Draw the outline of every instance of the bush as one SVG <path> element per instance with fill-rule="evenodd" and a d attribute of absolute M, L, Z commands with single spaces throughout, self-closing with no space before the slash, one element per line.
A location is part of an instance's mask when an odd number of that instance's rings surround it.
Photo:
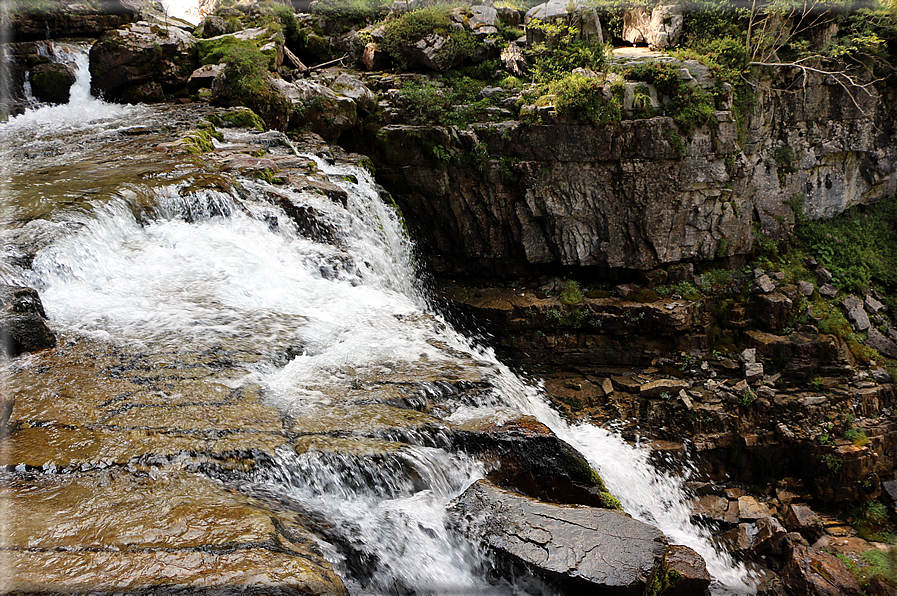
<path fill-rule="evenodd" d="M 402 16 L 387 23 L 386 32 L 382 44 L 383 50 L 390 54 L 401 66 L 408 67 L 407 62 L 403 56 L 403 49 L 432 33 L 436 33 L 448 39 L 448 46 L 444 51 L 453 54 L 460 60 L 473 55 L 478 44 L 475 39 L 467 29 L 460 29 L 452 27 L 451 18 L 452 5 L 444 5 L 431 6 L 403 14 Z"/>
<path fill-rule="evenodd" d="M 381 0 L 318 0 L 313 6 L 312 10 L 314 14 L 319 14 L 333 20 L 337 19 L 360 24 L 378 20 L 385 16 L 389 9 L 389 5 Z"/>
<path fill-rule="evenodd" d="M 666 114 L 672 117 L 680 129 L 684 132 L 690 132 L 693 128 L 704 125 L 711 121 L 716 106 L 713 96 L 705 90 L 696 85 L 687 83 L 681 79 L 679 72 L 680 68 L 672 64 L 667 63 L 645 62 L 626 69 L 626 78 L 643 81 L 653 84 L 661 95 L 667 96 L 670 101 L 664 108 Z"/>
<path fill-rule="evenodd" d="M 801 243 L 815 255 L 818 260 L 832 272 L 836 286 L 847 292 L 860 292 L 874 285 L 880 286 L 888 295 L 897 292 L 897 228 L 897 197 L 892 197 L 872 206 L 853 208 L 831 219 L 819 220 L 809 220 L 799 214 L 795 232 Z M 889 304 L 893 309 L 896 304 Z"/>
<path fill-rule="evenodd" d="M 547 84 L 568 77 L 575 68 L 584 68 L 598 72 L 605 69 L 606 61 L 603 46 L 583 41 L 570 41 L 558 47 L 550 50 L 546 49 L 530 53 L 533 63 L 530 72 L 533 81 L 542 84 Z"/>
<path fill-rule="evenodd" d="M 268 59 L 255 45 L 249 44 L 227 51 L 224 55 L 226 66 L 221 74 L 228 89 L 227 105 L 241 105 L 249 108 L 262 117 L 269 128 L 283 129 L 286 125 L 291 107 L 290 102 L 274 87 L 268 72 Z"/>
<path fill-rule="evenodd" d="M 613 94 L 609 100 L 603 94 L 603 85 L 598 78 L 572 74 L 555 82 L 548 87 L 549 94 L 554 96 L 553 103 L 555 108 L 559 114 L 571 116 L 579 120 L 596 124 L 609 124 L 619 122 L 621 118 L 622 94 L 618 92 Z"/>

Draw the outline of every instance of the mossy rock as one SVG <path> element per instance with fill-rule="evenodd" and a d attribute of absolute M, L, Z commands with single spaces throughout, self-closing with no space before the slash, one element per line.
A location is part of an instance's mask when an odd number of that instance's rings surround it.
<path fill-rule="evenodd" d="M 70 90 L 75 81 L 75 76 L 69 68 L 62 64 L 56 63 L 38 64 L 32 71 L 31 76 L 32 93 L 39 101 L 54 104 L 63 104 L 69 102 Z"/>

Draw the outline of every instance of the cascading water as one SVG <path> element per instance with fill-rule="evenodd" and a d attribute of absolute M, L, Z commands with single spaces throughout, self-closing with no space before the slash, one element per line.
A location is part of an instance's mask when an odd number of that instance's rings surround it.
<path fill-rule="evenodd" d="M 96 181 L 86 190 L 76 183 L 94 160 L 126 172 L 154 158 L 113 154 L 118 131 L 132 130 L 160 113 L 147 107 L 110 106 L 74 93 L 70 105 L 31 110 L 0 127 L 6 142 L 12 200 L 2 213 L 7 235 L 18 238 L 38 217 L 45 223 L 34 229 L 51 230 L 26 266 L 5 264 L 3 280 L 37 287 L 53 324 L 60 330 L 144 352 L 199 352 L 210 349 L 256 355 L 242 365 L 243 377 L 228 380 L 235 386 L 251 382 L 262 386 L 267 400 L 293 419 L 325 419 L 325 412 L 344 407 L 346 394 L 361 391 L 369 380 L 398 377 L 424 380 L 436 370 L 471 371 L 489 380 L 494 390 L 473 404 L 447 406 L 446 422 L 489 411 L 497 418 L 512 410 L 533 415 L 587 457 L 631 515 L 662 528 L 672 542 L 686 544 L 704 556 L 720 590 L 750 591 L 748 573 L 715 548 L 707 532 L 691 523 L 680 480 L 656 472 L 647 461 L 647 452 L 630 446 L 608 431 L 586 425 L 570 427 L 548 406 L 536 388 L 521 381 L 486 351 L 456 332 L 430 309 L 416 282 L 411 248 L 396 213 L 381 201 L 369 174 L 360 168 L 331 164 L 315 155 L 303 155 L 347 193 L 345 206 L 319 195 L 275 188 L 258 180 L 240 179 L 241 192 L 193 188 L 174 174 L 150 178 L 144 174 Z M 416 441 L 410 429 L 402 444 L 371 439 L 344 439 L 352 456 L 324 450 L 280 450 L 275 464 L 250 479 L 254 485 L 291 500 L 328 521 L 325 550 L 354 593 L 551 593 L 545 586 L 507 584 L 489 577 L 489 565 L 477 550 L 445 528 L 445 506 L 484 474 L 481 463 L 449 450 L 436 431 Z M 262 197 L 274 193 L 305 204 L 338 241 L 322 242 L 305 237 L 285 212 Z M 16 181 L 35 163 L 24 164 L 24 152 L 42 167 L 61 170 L 42 190 Z M 60 130 L 69 136 L 62 156 L 49 149 L 61 140 Z"/>

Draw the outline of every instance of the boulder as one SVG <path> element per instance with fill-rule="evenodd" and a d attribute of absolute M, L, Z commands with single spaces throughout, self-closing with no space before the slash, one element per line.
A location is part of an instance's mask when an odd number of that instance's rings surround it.
<path fill-rule="evenodd" d="M 548 24 L 557 24 L 575 27 L 576 31 L 575 39 L 591 39 L 603 44 L 603 33 L 599 17 L 595 8 L 582 0 L 574 0 L 570 3 L 563 0 L 550 0 L 545 3 L 532 7 L 525 15 L 524 22 L 527 26 L 534 20 Z M 528 48 L 544 42 L 550 46 L 556 45 L 559 40 L 548 38 L 543 29 L 538 27 L 526 26 L 526 43 Z M 572 10 L 567 9 L 572 5 Z"/>
<path fill-rule="evenodd" d="M 445 72 L 460 63 L 463 58 L 456 45 L 451 42 L 451 38 L 433 31 L 417 41 L 402 48 L 402 58 L 406 61 L 410 68 L 420 68 L 440 72 Z"/>
<path fill-rule="evenodd" d="M 698 596 L 709 593 L 708 591 L 711 578 L 706 568 L 706 564 L 702 557 L 691 548 L 681 545 L 671 545 L 664 558 L 664 563 L 670 583 L 663 596 Z"/>
<path fill-rule="evenodd" d="M 652 381 L 640 385 L 638 389 L 639 395 L 643 397 L 654 398 L 659 397 L 666 393 L 668 396 L 678 394 L 680 390 L 689 388 L 689 382 L 681 379 L 661 379 Z"/>
<path fill-rule="evenodd" d="M 70 66 L 55 62 L 36 65 L 31 71 L 31 86 L 34 97 L 42 102 L 56 104 L 63 104 L 69 101 L 70 90 L 75 81 L 75 76 Z"/>
<path fill-rule="evenodd" d="M 811 296 L 815 288 L 811 282 L 803 281 L 798 281 L 797 283 L 798 291 L 801 295 L 806 296 Z"/>
<path fill-rule="evenodd" d="M 50 330 L 45 320 L 46 315 L 37 292 L 31 288 L 0 285 L 0 344 L 7 355 L 13 357 L 25 352 L 31 352 L 55 346 L 56 342 L 55 334 Z"/>
<path fill-rule="evenodd" d="M 867 312 L 873 313 L 877 313 L 881 310 L 885 308 L 884 304 L 877 300 L 872 296 L 867 294 L 864 298 L 864 305 Z"/>
<path fill-rule="evenodd" d="M 870 328 L 871 323 L 865 310 L 864 302 L 851 294 L 840 303 L 845 311 L 847 317 L 851 322 L 855 330 L 860 332 L 865 331 Z"/>
<path fill-rule="evenodd" d="M 604 487 L 601 480 L 581 454 L 561 440 L 544 425 L 531 417 L 525 416 L 498 424 L 490 419 L 468 421 L 456 427 L 453 434 L 455 446 L 485 462 L 488 479 L 499 486 L 520 492 L 529 496 L 553 502 L 608 507 L 617 504 Z"/>
<path fill-rule="evenodd" d="M 809 543 L 813 543 L 821 537 L 823 533 L 823 526 L 821 518 L 809 507 L 805 505 L 791 503 L 785 507 L 783 517 L 784 522 L 788 530 L 794 532 L 799 532 Z"/>
<path fill-rule="evenodd" d="M 210 38 L 227 34 L 228 33 L 226 20 L 223 17 L 215 15 L 210 15 L 205 17 L 200 26 L 201 30 L 200 37 L 205 38 Z"/>
<path fill-rule="evenodd" d="M 483 545 L 505 564 L 522 565 L 536 574 L 556 582 L 571 593 L 592 591 L 622 594 L 642 594 L 653 571 L 658 567 L 667 548 L 665 537 L 658 529 L 633 519 L 620 512 L 584 506 L 561 506 L 542 502 L 501 489 L 481 480 L 471 486 L 450 505 L 449 514 L 453 526 L 470 539 Z"/>
<path fill-rule="evenodd" d="M 755 296 L 751 303 L 754 317 L 760 325 L 771 331 L 776 332 L 780 331 L 785 327 L 789 320 L 793 303 L 785 294 L 777 292 L 772 293 L 766 293 Z"/>
<path fill-rule="evenodd" d="M 833 298 L 837 295 L 839 291 L 836 287 L 829 283 L 825 283 L 818 290 L 820 295 L 826 298 Z"/>
<path fill-rule="evenodd" d="M 784 568 L 781 574 L 785 586 L 794 594 L 799 594 L 809 596 L 861 596 L 863 592 L 850 570 L 839 560 L 833 555 L 819 550 L 815 550 L 802 544 L 794 544 L 789 550 Z"/>
<path fill-rule="evenodd" d="M 870 326 L 867 332 L 867 336 L 864 343 L 886 356 L 890 358 L 897 358 L 897 344 L 889 338 L 881 333 L 877 328 Z"/>
<path fill-rule="evenodd" d="M 282 96 L 286 98 L 293 107 L 290 116 L 290 125 L 297 127 L 306 126 L 326 139 L 335 139 L 344 131 L 353 128 L 358 122 L 358 107 L 355 100 L 339 93 L 321 83 L 303 79 L 292 83 L 279 79 L 272 79 L 272 84 Z M 351 92 L 368 101 L 367 95 L 353 87 Z"/>
<path fill-rule="evenodd" d="M 190 92 L 194 93 L 201 88 L 211 88 L 215 79 L 220 75 L 224 68 L 224 64 L 219 64 L 211 65 L 202 66 L 195 70 L 188 79 L 187 83 L 187 87 Z"/>
<path fill-rule="evenodd" d="M 127 101 L 161 101 L 169 94 L 186 86 L 188 79 L 198 66 L 193 35 L 176 27 L 164 27 L 140 21 L 106 33 L 92 47 L 90 53 L 90 69 L 93 93 L 111 99 Z"/>
<path fill-rule="evenodd" d="M 675 46 L 681 36 L 683 24 L 683 9 L 681 5 L 666 5 L 655 7 L 650 16 L 644 8 L 640 7 L 625 11 L 623 17 L 623 39 L 633 44 L 647 43 L 652 50 L 661 50 Z"/>

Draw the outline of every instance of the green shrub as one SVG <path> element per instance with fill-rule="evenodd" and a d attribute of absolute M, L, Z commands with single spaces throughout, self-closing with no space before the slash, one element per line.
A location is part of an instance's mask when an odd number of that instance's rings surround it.
<path fill-rule="evenodd" d="M 680 67 L 668 63 L 644 62 L 626 69 L 625 74 L 627 78 L 647 82 L 655 85 L 659 93 L 669 98 L 669 102 L 663 107 L 665 114 L 671 116 L 682 131 L 689 132 L 694 128 L 711 122 L 716 106 L 714 98 L 709 92 L 693 84 L 687 83 L 680 78 Z"/>
<path fill-rule="evenodd" d="M 314 14 L 320 14 L 332 20 L 341 20 L 360 24 L 369 22 L 373 22 L 382 18 L 388 13 L 389 4 L 380 0 L 318 0 L 314 5 L 312 10 Z"/>
<path fill-rule="evenodd" d="M 879 286 L 889 295 L 897 292 L 897 217 L 897 197 L 892 197 L 870 207 L 855 207 L 833 218 L 821 220 L 809 220 L 799 215 L 795 231 L 803 246 L 809 249 L 833 274 L 837 286 L 847 292 L 860 292 L 872 286 Z M 890 297 L 889 307 L 897 306 Z"/>
<path fill-rule="evenodd" d="M 559 114 L 573 117 L 579 120 L 596 124 L 608 124 L 620 122 L 621 118 L 622 93 L 614 93 L 609 100 L 603 94 L 603 85 L 597 77 L 586 77 L 576 74 L 571 74 L 564 78 L 551 83 L 548 87 L 548 94 L 553 96 L 553 105 Z"/>
<path fill-rule="evenodd" d="M 584 299 L 579 284 L 574 280 L 567 280 L 563 283 L 563 287 L 560 294 L 560 300 L 563 304 L 570 305 L 579 304 Z"/>
<path fill-rule="evenodd" d="M 585 68 L 597 72 L 604 70 L 606 66 L 606 60 L 603 46 L 586 41 L 578 40 L 571 40 L 553 49 L 544 48 L 530 52 L 531 64 L 530 75 L 534 83 L 547 84 L 568 77 L 575 68 Z"/>
<path fill-rule="evenodd" d="M 388 53 L 403 67 L 408 67 L 407 61 L 403 56 L 403 49 L 430 34 L 435 33 L 448 39 L 448 46 L 444 51 L 454 54 L 459 61 L 470 56 L 475 52 L 477 45 L 476 40 L 468 30 L 452 27 L 451 14 L 453 6 L 443 4 L 426 7 L 406 13 L 396 19 L 390 20 L 386 25 L 386 31 L 382 44 L 382 49 Z"/>
<path fill-rule="evenodd" d="M 225 53 L 226 66 L 221 74 L 230 90 L 229 105 L 243 105 L 262 117 L 269 128 L 280 128 L 286 126 L 286 117 L 291 108 L 290 101 L 277 91 L 268 72 L 268 57 L 252 44 L 236 47 Z"/>

